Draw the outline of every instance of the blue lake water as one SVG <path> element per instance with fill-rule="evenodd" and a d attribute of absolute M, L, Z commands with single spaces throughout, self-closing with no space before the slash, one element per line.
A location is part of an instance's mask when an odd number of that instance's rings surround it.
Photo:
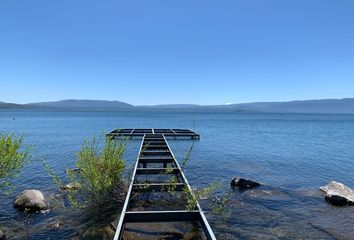
<path fill-rule="evenodd" d="M 12 208 L 13 198 L 22 190 L 34 188 L 43 191 L 47 196 L 57 192 L 56 187 L 38 160 L 39 156 L 46 160 L 59 176 L 65 177 L 65 169 L 75 167 L 75 153 L 80 149 L 83 139 L 101 135 L 115 128 L 182 128 L 195 129 L 201 136 L 200 140 L 194 142 L 192 154 L 185 171 L 187 177 L 192 187 L 202 187 L 216 181 L 221 182 L 225 190 L 220 190 L 220 195 L 229 190 L 229 182 L 235 175 L 255 180 L 264 184 L 260 189 L 243 192 L 231 191 L 231 200 L 226 209 L 232 213 L 225 221 L 221 221 L 219 216 L 212 213 L 209 205 L 213 199 L 201 201 L 202 206 L 218 239 L 354 239 L 354 207 L 333 207 L 325 202 L 319 188 L 332 180 L 339 181 L 354 189 L 354 115 L 286 114 L 205 113 L 155 112 L 58 112 L 36 111 L 2 111 L 0 113 L 0 133 L 8 133 L 23 134 L 25 143 L 35 147 L 34 158 L 31 163 L 26 164 L 16 181 L 17 189 L 9 196 L 0 196 L 0 228 L 5 229 L 12 239 L 23 239 L 25 235 L 30 239 L 85 239 L 83 232 L 89 226 L 96 225 L 88 218 L 83 218 L 78 211 L 58 208 L 48 212 L 26 216 Z M 192 140 L 169 140 L 170 145 L 180 162 L 192 143 Z M 130 167 L 135 161 L 140 141 L 132 140 L 127 143 L 126 159 Z M 48 227 L 52 220 L 60 218 L 62 224 L 60 228 Z"/>

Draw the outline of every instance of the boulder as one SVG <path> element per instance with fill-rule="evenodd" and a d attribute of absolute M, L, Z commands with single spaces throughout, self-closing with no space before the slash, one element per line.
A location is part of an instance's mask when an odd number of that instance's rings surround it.
<path fill-rule="evenodd" d="M 33 211 L 44 210 L 48 208 L 48 207 L 45 201 L 44 195 L 40 191 L 31 189 L 33 190 L 26 190 L 21 193 L 17 196 L 15 200 L 14 207 L 20 209 L 20 210 Z"/>
<path fill-rule="evenodd" d="M 233 189 L 235 188 L 239 188 L 241 190 L 245 190 L 257 187 L 258 187 L 262 184 L 253 181 L 251 180 L 246 179 L 237 177 L 234 177 L 231 182 L 230 184 Z"/>
<path fill-rule="evenodd" d="M 325 186 L 319 188 L 326 194 L 325 196 L 325 200 L 330 203 L 337 206 L 353 205 L 354 203 L 354 191 L 343 184 L 335 181 L 331 181 L 330 183 Z"/>
<path fill-rule="evenodd" d="M 6 240 L 6 236 L 4 232 L 0 229 L 0 240 Z"/>

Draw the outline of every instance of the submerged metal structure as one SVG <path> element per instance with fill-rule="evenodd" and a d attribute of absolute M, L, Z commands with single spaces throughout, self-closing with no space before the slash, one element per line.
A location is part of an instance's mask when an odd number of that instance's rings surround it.
<path fill-rule="evenodd" d="M 119 129 L 113 130 L 107 134 L 107 136 L 112 137 L 140 137 L 145 135 L 146 134 L 161 134 L 166 137 L 189 137 L 193 139 L 199 139 L 200 135 L 190 130 L 186 129 L 157 129 L 151 128 L 153 129 Z"/>
<path fill-rule="evenodd" d="M 114 240 L 122 240 L 127 224 L 136 223 L 159 223 L 182 222 L 190 222 L 197 223 L 203 231 L 203 237 L 200 239 L 216 240 L 215 236 L 198 202 L 195 197 L 189 184 L 168 143 L 165 137 L 173 137 L 177 138 L 181 137 L 195 139 L 199 139 L 199 134 L 189 130 L 183 129 L 120 129 L 108 132 L 107 137 L 117 138 L 118 137 L 142 137 L 142 140 L 125 201 L 116 230 Z M 184 208 L 180 206 L 170 204 L 168 209 L 148 210 L 133 210 L 132 206 L 137 194 L 141 193 L 148 194 L 169 192 L 172 187 L 175 192 L 182 193 L 194 198 L 196 202 L 195 206 L 192 210 Z M 159 178 L 174 176 L 175 182 L 157 180 L 148 182 L 146 177 L 144 181 L 140 181 L 141 176 L 156 176 Z"/>

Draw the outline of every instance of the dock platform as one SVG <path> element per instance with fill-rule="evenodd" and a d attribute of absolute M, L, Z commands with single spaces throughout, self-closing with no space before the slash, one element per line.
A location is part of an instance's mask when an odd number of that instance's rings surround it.
<path fill-rule="evenodd" d="M 117 129 L 110 131 L 107 135 L 107 136 L 112 137 L 141 137 L 145 135 L 146 134 L 161 134 L 165 136 L 166 137 L 179 137 L 177 138 L 185 137 L 189 137 L 193 139 L 199 139 L 200 135 L 193 131 L 186 129 L 153 129 L 155 128 L 149 129 L 142 129 L 144 128 L 137 129 L 133 129 L 133 128 L 129 129 L 125 128 L 126 129 Z"/>
<path fill-rule="evenodd" d="M 132 137 L 141 136 L 142 138 L 139 151 L 124 204 L 116 230 L 114 240 L 129 239 L 125 232 L 131 230 L 132 226 L 127 225 L 132 224 L 143 224 L 151 224 L 156 227 L 156 224 L 181 223 L 197 224 L 201 231 L 201 235 L 200 239 L 216 240 L 213 232 L 197 200 L 193 209 L 187 209 L 186 205 L 182 204 L 178 201 L 160 206 L 150 206 L 148 209 L 136 204 L 139 194 L 146 194 L 150 195 L 157 194 L 157 200 L 149 204 L 153 205 L 163 198 L 164 194 L 169 192 L 172 188 L 176 195 L 188 197 L 192 197 L 196 199 L 188 182 L 165 137 L 189 137 L 193 139 L 199 139 L 199 134 L 189 130 L 179 129 L 121 129 L 118 131 L 114 130 L 106 135 L 110 137 Z M 146 229 L 135 229 L 139 232 L 146 232 Z M 174 181 L 168 181 L 173 177 Z"/>

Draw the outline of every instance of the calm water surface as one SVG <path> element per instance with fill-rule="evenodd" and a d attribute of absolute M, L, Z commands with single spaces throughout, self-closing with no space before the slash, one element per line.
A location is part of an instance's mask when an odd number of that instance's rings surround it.
<path fill-rule="evenodd" d="M 34 188 L 40 190 L 53 199 L 58 192 L 47 174 L 38 160 L 39 156 L 45 159 L 61 177 L 65 177 L 65 169 L 75 167 L 75 153 L 80 149 L 83 139 L 99 135 L 115 128 L 193 128 L 202 135 L 200 141 L 195 141 L 191 158 L 186 168 L 186 176 L 193 187 L 201 187 L 216 181 L 221 182 L 225 189 L 215 193 L 221 195 L 230 190 L 229 183 L 233 176 L 240 176 L 262 182 L 264 186 L 256 190 L 241 192 L 231 191 L 231 200 L 227 207 L 231 214 L 229 218 L 223 219 L 211 212 L 212 198 L 202 201 L 202 206 L 218 239 L 354 239 L 354 207 L 334 207 L 326 203 L 318 188 L 335 179 L 354 189 L 354 115 L 247 114 L 241 113 L 177 113 L 155 112 L 56 112 L 0 111 L 0 132 L 23 134 L 26 144 L 35 146 L 34 160 L 26 165 L 17 179 L 15 192 L 7 196 L 0 196 L 0 228 L 6 231 L 11 239 L 96 239 L 105 239 L 104 233 L 100 235 L 100 228 L 118 216 L 111 215 L 118 210 L 109 208 L 98 210 L 93 209 L 85 214 L 79 211 L 68 208 L 66 203 L 61 200 L 56 200 L 58 206 L 47 213 L 25 215 L 12 208 L 13 198 L 22 190 Z M 170 140 L 170 144 L 179 162 L 192 144 L 190 140 Z M 140 141 L 133 140 L 127 143 L 126 159 L 130 167 L 135 161 Z M 89 232 L 98 232 L 94 238 Z"/>

